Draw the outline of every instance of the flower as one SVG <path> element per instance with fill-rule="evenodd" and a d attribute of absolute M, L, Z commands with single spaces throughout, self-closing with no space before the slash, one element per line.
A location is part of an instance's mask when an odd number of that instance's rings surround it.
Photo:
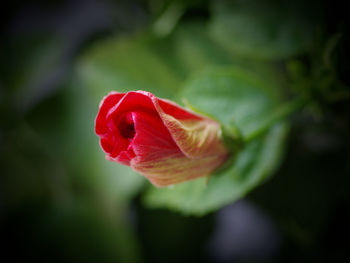
<path fill-rule="evenodd" d="M 127 93 L 110 92 L 101 102 L 99 111 L 95 121 L 95 132 L 100 138 L 100 144 L 105 153 L 108 160 L 117 162 L 129 166 L 147 178 L 153 184 L 160 187 L 171 185 L 196 178 L 208 175 L 226 161 L 229 155 L 228 149 L 222 144 L 220 124 L 216 121 L 183 108 L 168 100 L 158 98 L 149 92 L 141 91 L 131 91 Z"/>

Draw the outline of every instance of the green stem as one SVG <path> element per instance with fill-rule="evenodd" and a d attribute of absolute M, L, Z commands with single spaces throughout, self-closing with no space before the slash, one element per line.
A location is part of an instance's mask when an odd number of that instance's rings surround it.
<path fill-rule="evenodd" d="M 304 99 L 299 98 L 293 101 L 283 105 L 258 129 L 251 133 L 245 136 L 244 136 L 243 140 L 246 144 L 247 143 L 259 137 L 268 131 L 272 126 L 296 112 L 305 106 L 306 102 Z"/>

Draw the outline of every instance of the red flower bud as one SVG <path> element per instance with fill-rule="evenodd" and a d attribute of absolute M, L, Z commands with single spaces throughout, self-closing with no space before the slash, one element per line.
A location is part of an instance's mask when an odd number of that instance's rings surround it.
<path fill-rule="evenodd" d="M 133 91 L 126 93 L 111 92 L 102 100 L 95 124 L 95 133 L 100 136 L 100 145 L 105 152 L 107 159 L 129 166 L 149 179 L 155 186 L 166 186 L 208 175 L 226 161 L 229 154 L 227 149 L 221 141 L 221 132 L 219 123 L 209 118 L 185 109 L 170 101 L 158 98 L 149 92 L 141 91 Z"/>

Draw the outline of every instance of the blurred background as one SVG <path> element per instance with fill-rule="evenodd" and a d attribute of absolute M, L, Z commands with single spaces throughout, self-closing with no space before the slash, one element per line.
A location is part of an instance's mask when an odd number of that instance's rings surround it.
<path fill-rule="evenodd" d="M 341 1 L 205 0 L 88 0 L 54 1 L 14 0 L 1 7 L 2 18 L 0 46 L 0 186 L 1 262 L 242 262 L 345 262 L 349 260 L 350 210 L 350 105 L 349 22 L 347 10 Z M 159 96 L 174 99 L 191 75 L 207 67 L 232 64 L 253 71 L 258 67 L 273 66 L 285 83 L 281 88 L 286 97 L 302 96 L 310 102 L 307 108 L 292 116 L 290 133 L 286 145 L 286 151 L 274 176 L 236 202 L 202 216 L 187 216 L 164 208 L 152 209 L 143 203 L 143 194 L 150 184 L 129 169 L 106 161 L 93 129 L 100 99 L 109 91 L 148 90 Z"/>

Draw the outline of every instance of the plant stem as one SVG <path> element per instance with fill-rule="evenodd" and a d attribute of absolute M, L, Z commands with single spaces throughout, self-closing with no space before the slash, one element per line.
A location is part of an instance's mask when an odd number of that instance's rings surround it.
<path fill-rule="evenodd" d="M 305 99 L 300 98 L 288 103 L 287 103 L 283 105 L 279 108 L 272 115 L 268 120 L 264 122 L 262 126 L 253 132 L 243 137 L 243 142 L 247 143 L 259 137 L 265 133 L 273 126 L 277 123 L 283 120 L 299 110 L 304 107 L 306 103 Z"/>

